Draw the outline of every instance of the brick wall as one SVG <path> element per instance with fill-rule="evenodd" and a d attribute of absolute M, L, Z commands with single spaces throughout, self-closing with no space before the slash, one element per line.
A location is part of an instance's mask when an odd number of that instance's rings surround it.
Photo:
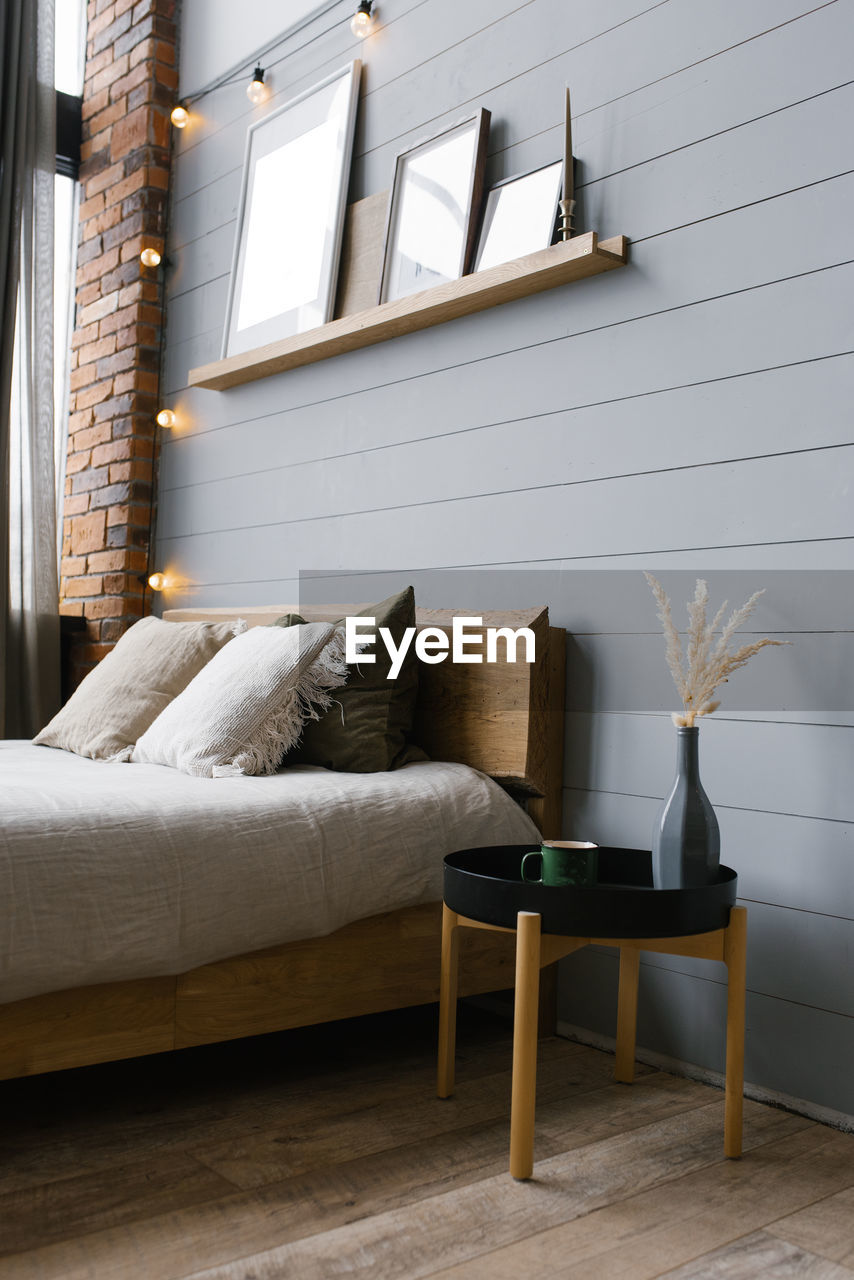
<path fill-rule="evenodd" d="M 163 249 L 170 154 L 170 113 L 177 86 L 174 0 L 89 0 L 84 96 L 79 229 L 60 597 L 60 613 L 82 615 L 88 625 L 72 648 L 72 684 L 76 684 L 143 612 L 143 588 L 137 576 L 146 570 L 153 494 L 160 359 L 162 280 L 157 269 L 142 267 L 139 254 L 147 244 Z"/>

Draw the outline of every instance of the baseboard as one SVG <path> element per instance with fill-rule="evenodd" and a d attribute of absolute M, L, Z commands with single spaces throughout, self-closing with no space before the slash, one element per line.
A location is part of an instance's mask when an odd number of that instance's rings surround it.
<path fill-rule="evenodd" d="M 854 1116 L 745 1081 L 744 1095 L 750 1099 L 802 1115 L 810 1119 L 847 1132 L 854 1132 Z M 639 1047 L 636 1050 L 636 1059 L 640 1062 L 672 1074 L 688 1078 L 723 1089 L 726 1078 L 721 1073 Z M 615 1053 L 615 1039 L 563 1021 L 557 1020 L 557 1035 L 611 1053 Z"/>

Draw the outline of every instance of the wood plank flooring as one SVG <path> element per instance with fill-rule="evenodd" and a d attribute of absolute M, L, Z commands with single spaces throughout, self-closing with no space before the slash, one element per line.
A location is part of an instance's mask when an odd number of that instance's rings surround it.
<path fill-rule="evenodd" d="M 0 1084 L 0 1280 L 272 1280 L 279 1277 L 320 1280 L 343 1275 L 374 1280 L 508 1280 L 537 1275 L 596 1280 L 652 1278 L 740 1280 L 755 1276 L 842 1280 L 854 1276 L 854 1137 L 764 1105 L 746 1103 L 744 1159 L 726 1162 L 722 1153 L 723 1097 L 717 1090 L 641 1066 L 634 1086 L 614 1084 L 612 1056 L 558 1039 L 540 1042 L 535 1178 L 522 1185 L 508 1175 L 510 1029 L 506 1022 L 473 1008 L 461 1014 L 456 1097 L 445 1102 L 434 1098 L 436 1009 L 427 1008 Z"/>

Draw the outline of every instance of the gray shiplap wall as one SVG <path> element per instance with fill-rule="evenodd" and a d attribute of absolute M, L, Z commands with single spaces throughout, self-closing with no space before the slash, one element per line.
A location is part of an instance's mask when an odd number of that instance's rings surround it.
<path fill-rule="evenodd" d="M 550 570 L 552 617 L 578 635 L 568 672 L 601 668 L 588 707 L 568 699 L 565 831 L 642 847 L 672 773 L 673 735 L 665 710 L 622 712 L 597 695 L 622 657 L 608 609 L 574 587 L 579 569 L 705 572 L 716 595 L 738 570 L 783 586 L 783 572 L 852 569 L 853 261 L 848 243 L 854 210 L 850 0 L 815 5 L 807 0 L 574 0 L 383 0 L 381 29 L 357 49 L 347 27 L 348 2 L 293 36 L 274 54 L 272 109 L 357 54 L 365 63 L 350 199 L 387 188 L 396 151 L 480 104 L 492 110 L 489 179 L 532 168 L 561 154 L 563 85 L 572 84 L 580 228 L 632 238 L 629 268 L 222 394 L 187 388 L 187 369 L 219 355 L 249 109 L 242 81 L 200 101 L 192 126 L 176 139 L 165 386 L 183 426 L 163 443 L 157 557 L 189 584 L 169 602 L 262 603 L 295 598 L 300 569 L 362 571 L 382 591 L 385 572 L 485 565 Z M 854 877 L 851 701 L 817 711 L 803 661 L 780 704 L 793 712 L 720 713 L 703 727 L 703 773 L 750 916 L 747 1078 L 759 1087 L 854 1114 Z M 723 1066 L 722 976 L 714 966 L 650 955 L 643 965 L 640 1041 L 651 1049 L 714 1070 Z M 843 573 L 820 579 L 815 615 L 805 618 L 781 590 L 759 626 L 795 637 L 826 631 L 840 688 L 850 683 L 850 611 L 831 607 L 852 580 Z M 563 1019 L 603 1035 L 614 1031 L 615 961 L 608 952 L 587 952 L 565 964 L 560 994 Z M 206 68 L 216 64 L 206 0 L 183 0 L 183 93 L 194 93 L 192 48 L 204 46 Z M 254 27 L 273 40 L 286 22 L 279 2 L 254 0 Z M 655 630 L 651 606 L 638 596 L 637 633 Z M 229 30 L 219 29 L 221 72 L 234 62 Z"/>

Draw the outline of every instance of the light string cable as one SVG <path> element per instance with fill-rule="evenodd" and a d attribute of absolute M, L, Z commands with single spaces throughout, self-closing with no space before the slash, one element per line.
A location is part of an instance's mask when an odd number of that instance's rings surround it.
<path fill-rule="evenodd" d="M 311 36 L 301 44 L 271 61 L 267 61 L 269 54 L 280 48 L 318 19 L 341 5 L 341 0 L 331 0 L 325 7 L 308 15 L 273 41 L 264 46 L 232 68 L 200 88 L 181 97 L 179 105 L 187 109 L 193 104 L 219 89 L 240 82 L 256 67 L 262 67 L 265 72 L 279 65 L 340 27 L 347 20 L 341 18 Z"/>

